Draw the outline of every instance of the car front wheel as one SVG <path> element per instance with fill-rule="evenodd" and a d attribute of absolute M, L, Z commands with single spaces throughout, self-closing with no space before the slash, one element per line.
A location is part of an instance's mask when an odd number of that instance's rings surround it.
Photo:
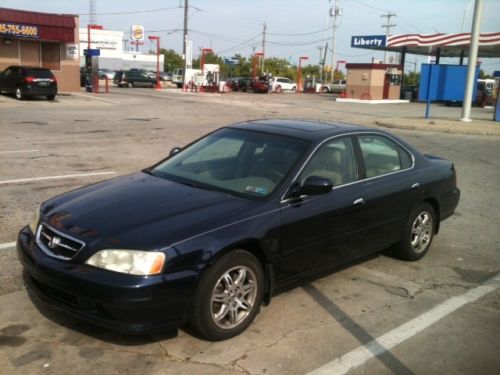
<path fill-rule="evenodd" d="M 402 238 L 398 246 L 398 254 L 402 259 L 412 261 L 422 258 L 430 248 L 433 238 L 435 230 L 435 213 L 433 208 L 430 204 L 423 202 L 416 206 L 411 213 Z"/>
<path fill-rule="evenodd" d="M 15 93 L 16 99 L 21 100 L 25 99 L 23 98 L 25 97 L 23 92 L 21 88 L 19 87 L 18 89 L 17 87 Z"/>
<path fill-rule="evenodd" d="M 203 274 L 195 294 L 190 316 L 190 325 L 203 337 L 212 341 L 224 340 L 238 335 L 248 327 L 258 313 L 263 296 L 264 274 L 260 262 L 249 252 L 242 250 L 234 250 L 222 257 Z"/>

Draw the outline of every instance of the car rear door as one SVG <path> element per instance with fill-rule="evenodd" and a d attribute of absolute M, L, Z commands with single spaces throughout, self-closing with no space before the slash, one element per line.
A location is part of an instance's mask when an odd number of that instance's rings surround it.
<path fill-rule="evenodd" d="M 6 69 L 2 75 L 0 77 L 0 90 L 8 93 L 12 93 L 15 92 L 15 85 L 16 77 L 18 69 L 17 67 L 11 67 L 7 69 Z"/>
<path fill-rule="evenodd" d="M 281 203 L 282 226 L 281 239 L 281 251 L 279 279 L 289 279 L 300 273 L 341 264 L 358 257 L 365 245 L 365 225 L 366 207 L 363 203 L 365 194 L 364 184 L 358 180 L 358 169 L 355 157 L 353 144 L 350 137 L 343 137 L 327 142 L 316 151 L 298 177 L 296 183 L 301 185 L 307 177 L 316 176 L 331 179 L 334 185 L 333 189 L 326 194 L 284 199 Z"/>
<path fill-rule="evenodd" d="M 416 173 L 414 169 L 414 159 L 411 153 L 394 140 L 382 134 L 361 134 L 356 136 L 359 147 L 359 155 L 361 160 L 362 172 L 364 176 L 365 195 L 366 229 L 367 251 L 374 251 L 381 250 L 398 241 L 412 209 L 422 194 L 422 190 Z"/>

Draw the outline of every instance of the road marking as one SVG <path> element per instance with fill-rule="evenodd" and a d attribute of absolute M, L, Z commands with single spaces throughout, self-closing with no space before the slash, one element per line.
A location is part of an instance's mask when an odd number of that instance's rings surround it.
<path fill-rule="evenodd" d="M 71 95 L 79 96 L 87 98 L 93 100 L 100 101 L 113 104 L 122 104 L 122 102 L 117 101 L 97 96 L 95 95 L 102 95 L 100 94 L 90 94 L 73 92 Z"/>
<path fill-rule="evenodd" d="M 500 274 L 497 275 L 484 284 L 458 296 L 450 298 L 428 311 L 362 346 L 308 373 L 307 375 L 345 374 L 350 371 L 364 364 L 369 360 L 380 355 L 419 333 L 433 324 L 449 315 L 465 305 L 474 302 L 480 298 L 494 291 L 500 287 Z"/>
<path fill-rule="evenodd" d="M 40 151 L 36 149 L 33 149 L 29 150 L 18 150 L 4 151 L 0 151 L 0 154 L 20 153 L 27 153 L 36 152 Z"/>
<path fill-rule="evenodd" d="M 61 179 L 65 179 L 83 177 L 97 176 L 102 175 L 108 175 L 117 173 L 113 171 L 112 171 L 109 171 L 105 172 L 98 172 L 79 174 L 62 175 L 56 176 L 38 177 L 21 179 L 11 180 L 0 181 L 0 185 L 29 182 L 46 180 Z"/>
<path fill-rule="evenodd" d="M 0 249 L 12 248 L 13 247 L 16 245 L 16 242 L 7 242 L 9 243 L 4 243 L 0 244 Z"/>

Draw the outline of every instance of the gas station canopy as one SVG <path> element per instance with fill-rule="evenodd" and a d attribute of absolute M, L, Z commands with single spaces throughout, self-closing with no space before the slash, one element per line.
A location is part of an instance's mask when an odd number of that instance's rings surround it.
<path fill-rule="evenodd" d="M 351 41 L 351 47 L 356 48 L 371 49 L 383 51 L 404 52 L 411 54 L 424 55 L 438 55 L 442 57 L 467 57 L 471 38 L 471 33 L 458 33 L 456 34 L 416 34 L 394 35 L 389 36 L 381 35 L 359 36 L 352 36 Z M 491 33 L 481 33 L 479 38 L 478 57 L 489 58 L 500 57 L 500 32 L 493 32 Z"/>

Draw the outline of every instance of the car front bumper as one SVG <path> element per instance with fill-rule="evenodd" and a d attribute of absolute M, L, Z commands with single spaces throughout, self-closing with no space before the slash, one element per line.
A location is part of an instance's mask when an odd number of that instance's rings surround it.
<path fill-rule="evenodd" d="M 23 266 L 23 274 L 28 291 L 33 296 L 60 312 L 80 320 L 112 330 L 124 333 L 146 333 L 177 328 L 185 324 L 187 308 L 198 279 L 198 272 L 186 271 L 144 277 L 122 274 L 68 261 L 61 260 L 48 256 L 37 246 L 31 230 L 26 226 L 20 231 L 17 242 L 17 254 Z"/>

